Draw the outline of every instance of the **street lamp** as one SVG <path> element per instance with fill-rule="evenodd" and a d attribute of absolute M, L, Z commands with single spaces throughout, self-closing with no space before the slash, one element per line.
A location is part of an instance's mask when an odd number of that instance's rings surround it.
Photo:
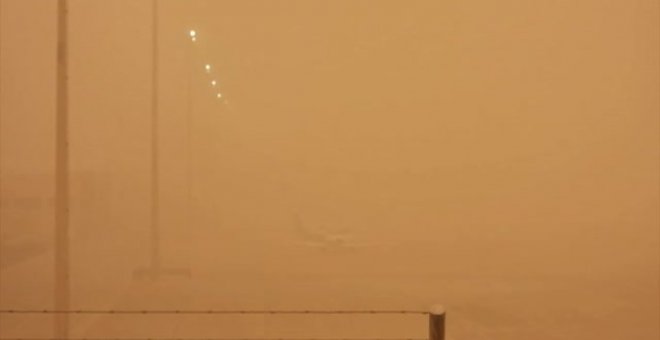
<path fill-rule="evenodd" d="M 153 8 L 152 12 L 153 18 L 152 25 L 152 83 L 151 148 L 152 155 L 151 164 L 151 202 L 150 253 L 150 261 L 148 266 L 136 269 L 134 273 L 135 277 L 142 277 L 146 276 L 151 278 L 156 279 L 164 275 L 181 275 L 190 277 L 190 270 L 187 268 L 170 268 L 162 266 L 160 218 L 159 149 L 159 81 L 159 21 L 158 0 L 153 0 L 152 3 Z M 189 31 L 192 41 L 195 41 L 196 32 L 193 30 Z"/>

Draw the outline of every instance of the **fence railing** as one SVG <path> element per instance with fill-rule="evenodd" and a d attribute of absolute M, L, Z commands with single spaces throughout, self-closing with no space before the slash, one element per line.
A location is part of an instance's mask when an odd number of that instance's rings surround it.
<path fill-rule="evenodd" d="M 429 311 L 401 310 L 106 310 L 20 310 L 16 309 L 0 310 L 0 315 L 5 314 L 73 314 L 77 315 L 90 314 L 125 315 L 182 314 L 251 315 L 297 314 L 306 315 L 328 314 L 337 315 L 359 314 L 363 315 L 406 314 L 428 315 L 428 340 L 445 340 L 445 309 L 440 306 L 435 306 Z M 0 337 L 0 340 L 231 340 L 285 340 L 281 338 L 161 338 L 34 338 Z M 353 339 L 343 338 L 339 339 L 329 338 L 295 338 L 295 340 L 375 340 L 377 339 L 357 338 Z M 412 339 L 390 338 L 382 339 L 378 340 L 424 340 L 422 339 Z"/>

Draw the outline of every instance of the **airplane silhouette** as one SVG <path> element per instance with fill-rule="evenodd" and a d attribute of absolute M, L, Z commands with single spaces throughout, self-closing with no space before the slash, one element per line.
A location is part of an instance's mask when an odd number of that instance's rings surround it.
<path fill-rule="evenodd" d="M 329 250 L 330 249 L 352 249 L 361 248 L 368 245 L 353 242 L 353 237 L 350 232 L 344 229 L 340 230 L 330 230 L 327 228 L 310 228 L 305 225 L 299 213 L 294 213 L 294 223 L 296 232 L 301 236 L 304 245 L 311 247 Z"/>

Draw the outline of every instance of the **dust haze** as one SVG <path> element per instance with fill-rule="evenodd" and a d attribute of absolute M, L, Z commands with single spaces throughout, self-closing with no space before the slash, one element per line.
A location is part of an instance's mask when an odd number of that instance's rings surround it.
<path fill-rule="evenodd" d="M 50 314 L 14 314 L 11 310 L 173 310 L 365 310 L 424 311 L 438 303 L 447 309 L 447 339 L 599 339 L 657 340 L 660 335 L 660 6 L 655 0 L 497 1 L 359 1 L 67 0 L 67 173 L 68 203 L 66 251 L 58 240 L 57 207 L 58 132 L 58 99 L 58 0 L 0 0 L 0 311 L 0 338 L 54 338 L 65 326 L 67 338 L 352 338 L 425 338 L 429 332 L 425 315 L 141 315 L 75 314 L 63 318 Z M 61 277 L 67 277 L 68 298 L 62 294 Z M 64 267 L 58 252 L 69 254 Z"/>

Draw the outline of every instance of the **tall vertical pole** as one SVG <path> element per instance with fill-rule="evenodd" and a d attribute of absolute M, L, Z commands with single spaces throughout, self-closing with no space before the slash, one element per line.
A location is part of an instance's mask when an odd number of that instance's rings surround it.
<path fill-rule="evenodd" d="M 2 186 L 3 182 L 2 173 L 2 130 L 2 122 L 1 124 L 2 117 L 0 117 L 0 261 L 3 255 L 2 252 L 3 247 L 2 230 L 2 210 L 3 205 L 2 198 Z M 1 79 L 2 69 L 2 53 L 3 49 L 2 44 L 2 2 L 0 2 L 0 112 L 2 112 L 2 83 Z M 2 337 L 2 326 L 3 320 L 2 315 L 0 315 L 0 337 Z M 2 273 L 0 269 L 0 286 L 2 286 Z"/>
<path fill-rule="evenodd" d="M 192 175 L 193 147 L 192 143 L 193 139 L 192 137 L 193 121 L 193 93 L 192 88 L 193 84 L 192 79 L 192 72 L 195 66 L 193 53 L 194 43 L 194 39 L 193 42 L 188 50 L 188 80 L 187 97 L 186 130 L 186 139 L 187 137 L 186 145 L 187 149 L 186 156 L 187 157 L 186 164 L 187 164 L 186 171 L 187 189 L 186 194 L 187 198 L 186 205 L 186 224 L 190 227 L 192 215 L 193 217 L 192 210 L 193 182 Z"/>
<path fill-rule="evenodd" d="M 159 0 L 152 0 L 152 93 L 151 132 L 151 205 L 150 245 L 149 264 L 146 268 L 138 268 L 134 273 L 135 277 L 142 277 L 146 276 L 152 279 L 157 279 L 163 275 L 179 275 L 190 276 L 190 270 L 183 268 L 165 268 L 162 263 L 160 217 L 160 196 L 159 145 L 159 67 Z"/>
<path fill-rule="evenodd" d="M 158 0 L 152 0 L 152 19 L 153 26 L 152 31 L 152 117 L 151 121 L 152 123 L 151 132 L 152 142 L 151 187 L 151 252 L 150 257 L 151 261 L 150 265 L 154 273 L 158 273 L 161 268 L 159 212 L 159 152 L 159 142 L 158 144 L 159 135 L 158 131 L 159 125 L 159 118 L 158 114 L 159 106 L 158 98 L 159 84 L 159 58 L 158 60 L 159 47 L 158 30 L 159 32 L 158 9 Z"/>
<path fill-rule="evenodd" d="M 429 340 L 445 340 L 445 309 L 441 306 L 434 306 L 431 310 L 429 314 Z"/>
<path fill-rule="evenodd" d="M 68 0 L 58 0 L 57 38 L 57 51 L 56 128 L 55 145 L 56 149 L 55 162 L 55 189 L 56 207 L 55 211 L 54 262 L 55 279 L 54 300 L 54 309 L 58 311 L 68 311 L 70 302 L 69 251 L 69 170 L 68 101 Z M 56 338 L 65 339 L 69 337 L 69 319 L 67 313 L 59 313 L 54 315 L 54 334 Z"/>

